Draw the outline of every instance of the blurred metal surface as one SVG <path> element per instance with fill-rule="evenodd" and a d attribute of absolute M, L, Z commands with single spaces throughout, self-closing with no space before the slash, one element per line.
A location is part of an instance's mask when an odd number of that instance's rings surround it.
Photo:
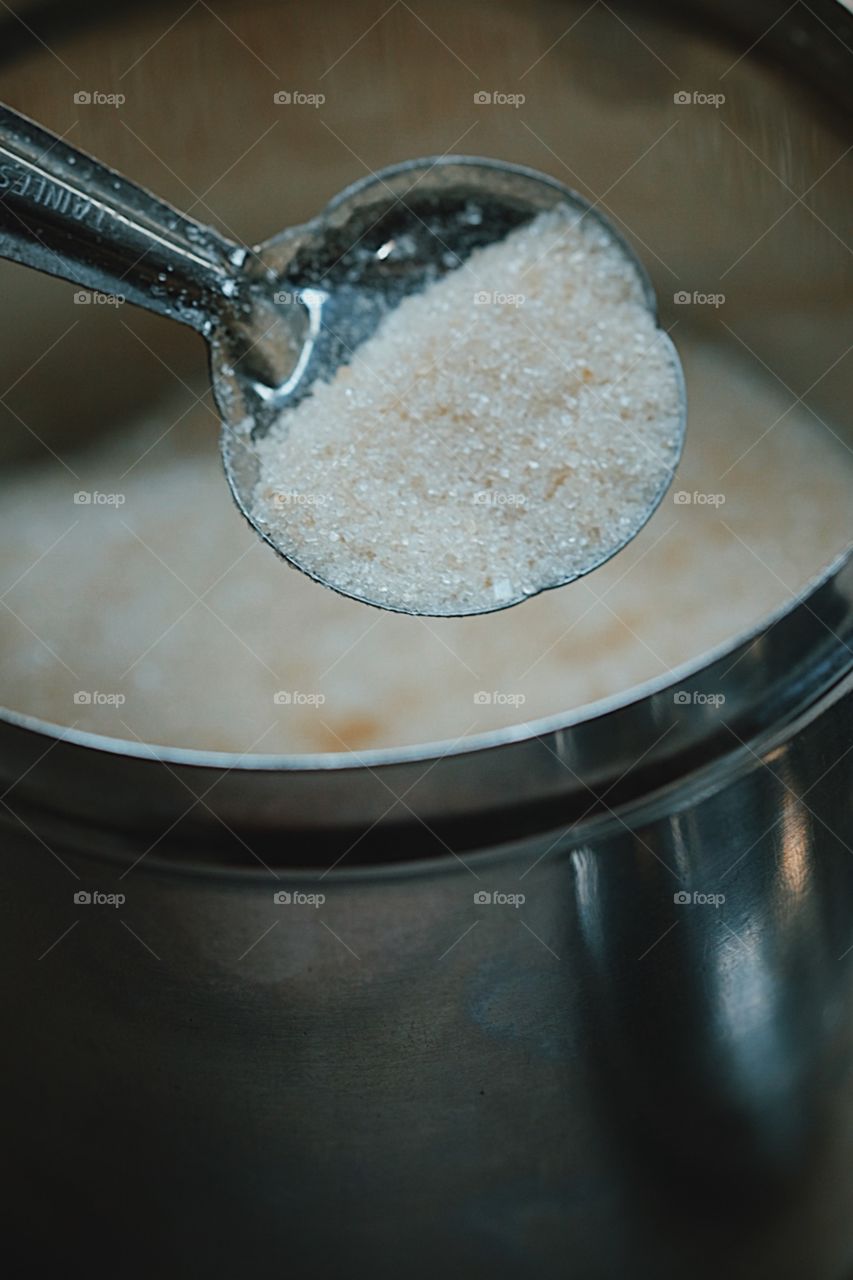
<path fill-rule="evenodd" d="M 105 742 L 65 741 L 7 719 L 0 747 L 8 803 L 3 832 L 4 1025 L 16 1028 L 6 1058 L 10 1241 L 41 1258 L 78 1254 L 126 1275 L 254 1273 L 279 1262 L 298 1276 L 382 1275 L 664 1280 L 725 1275 L 761 1280 L 847 1280 L 853 1271 L 853 1051 L 851 565 L 834 567 L 790 613 L 678 683 L 692 702 L 675 705 L 671 688 L 517 741 L 493 739 L 434 764 L 412 753 L 377 761 L 237 762 L 174 751 L 165 766 Z M 709 92 L 724 79 L 731 138 L 709 112 L 693 111 L 606 198 L 671 296 L 668 262 L 692 288 L 712 289 L 738 254 L 780 220 L 728 280 L 727 320 L 800 393 L 819 377 L 818 407 L 850 439 L 849 384 L 843 362 L 824 378 L 849 312 L 850 250 L 803 212 L 756 154 L 799 195 L 810 187 L 819 216 L 842 233 L 847 185 L 837 158 L 849 143 L 851 17 L 836 3 L 702 5 L 668 18 L 645 7 L 560 4 L 449 5 L 436 0 L 417 9 L 433 30 L 452 23 L 454 52 L 497 89 L 546 53 L 529 79 L 527 123 L 555 154 L 494 111 L 477 123 L 477 150 L 565 173 L 567 163 L 598 193 L 672 122 L 673 86 Z M 216 213 L 252 241 L 306 215 L 362 168 L 449 147 L 470 121 L 467 74 L 404 6 L 397 6 L 361 49 L 340 63 L 325 122 L 342 137 L 358 127 L 360 159 L 351 157 L 316 115 L 290 115 L 217 193 Z M 199 5 L 128 74 L 127 129 L 97 110 L 81 116 L 79 143 L 184 205 L 212 182 L 275 115 L 268 73 Z M 58 60 L 25 35 L 7 43 L 0 95 L 60 130 L 72 124 L 75 86 L 110 88 L 185 6 L 147 6 L 75 29 L 66 4 Z M 388 5 L 332 3 L 319 10 L 257 1 L 218 10 L 289 86 L 307 88 Z M 25 416 L 49 442 L 93 429 L 111 430 L 123 395 L 157 397 L 159 386 L 106 319 L 85 334 L 124 385 L 69 387 L 64 426 L 51 396 L 26 388 Z M 50 342 L 54 281 L 14 311 L 26 285 L 3 264 L 0 364 L 5 386 Z M 202 351 L 146 318 L 145 338 L 179 370 L 197 370 Z M 389 804 L 388 786 L 413 812 L 377 825 L 330 875 L 322 873 Z M 21 456 L 29 447 L 11 414 L 3 423 L 3 451 Z M 691 695 L 725 692 L 727 728 Z M 123 905 L 74 904 L 75 892 L 125 895 Z M 321 905 L 272 898 L 297 891 L 326 895 Z M 85 356 L 72 337 L 64 357 L 71 373 Z M 214 782 L 204 806 L 175 819 Z"/>
<path fill-rule="evenodd" d="M 12 1031 L 3 1064 L 9 1098 L 3 1151 L 10 1175 L 8 1242 L 29 1241 L 35 1258 L 80 1258 L 128 1274 L 254 1275 L 278 1262 L 296 1276 L 514 1277 L 661 1280 L 726 1276 L 768 1280 L 843 1280 L 853 1265 L 849 1207 L 853 1190 L 853 1065 L 850 813 L 851 757 L 829 769 L 850 743 L 851 688 L 726 773 L 705 772 L 679 791 L 597 823 L 438 863 L 328 876 L 197 876 L 141 867 L 128 874 L 50 841 L 74 876 L 23 832 L 5 842 L 0 936 L 11 981 L 3 985 L 3 1020 Z M 79 891 L 126 895 L 121 906 L 72 903 Z"/>

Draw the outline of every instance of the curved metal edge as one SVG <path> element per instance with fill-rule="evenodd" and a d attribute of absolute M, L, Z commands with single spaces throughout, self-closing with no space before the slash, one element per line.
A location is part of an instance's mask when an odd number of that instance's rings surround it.
<path fill-rule="evenodd" d="M 585 818 L 581 823 L 531 832 L 519 838 L 487 840 L 461 860 L 453 850 L 434 857 L 355 865 L 343 863 L 330 869 L 296 864 L 275 868 L 252 865 L 229 865 L 200 858 L 170 857 L 165 849 L 146 858 L 144 871 L 155 875 L 182 876 L 190 880 L 215 880 L 235 885 L 257 886 L 262 880 L 276 889 L 301 888 L 328 882 L 331 886 L 403 883 L 465 870 L 481 874 L 517 862 L 522 855 L 535 866 L 543 857 L 562 858 L 579 848 L 595 845 L 612 834 L 645 828 L 660 820 L 674 821 L 711 795 L 729 787 L 736 779 L 767 767 L 767 761 L 824 716 L 833 715 L 845 722 L 853 705 L 853 674 L 849 674 L 794 718 L 761 733 L 751 741 L 743 743 L 722 762 L 712 761 L 663 785 L 632 802 Z M 62 816 L 52 821 L 46 834 L 70 857 L 80 853 L 116 868 L 136 864 L 138 852 L 131 843 L 117 845 L 113 832 L 72 825 Z M 0 829 L 11 820 L 0 812 Z"/>
<path fill-rule="evenodd" d="M 3 804 L 15 815 L 20 804 L 54 811 L 73 821 L 87 820 L 156 845 L 175 824 L 191 861 L 193 841 L 219 860 L 226 845 L 238 860 L 255 855 L 263 865 L 284 865 L 314 843 L 317 864 L 328 865 L 347 850 L 372 857 L 384 840 L 388 858 L 401 847 L 413 858 L 476 845 L 490 828 L 509 840 L 513 829 L 542 830 L 651 791 L 708 761 L 731 754 L 742 742 L 803 710 L 853 668 L 853 559 L 804 592 L 802 608 L 781 611 L 744 639 L 623 695 L 559 716 L 462 741 L 390 751 L 307 757 L 254 757 L 154 747 L 95 736 L 7 713 L 0 727 L 0 780 L 10 789 Z M 723 698 L 724 713 L 708 700 Z"/>

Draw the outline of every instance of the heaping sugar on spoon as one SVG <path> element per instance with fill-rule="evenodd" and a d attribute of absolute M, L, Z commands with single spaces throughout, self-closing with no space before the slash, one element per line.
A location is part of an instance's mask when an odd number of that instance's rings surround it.
<path fill-rule="evenodd" d="M 486 612 L 572 580 L 595 568 L 622 547 L 648 519 L 672 479 L 680 451 L 684 408 L 680 366 L 669 338 L 656 325 L 641 278 L 625 250 L 600 221 L 559 204 L 497 242 L 474 252 L 465 264 L 400 303 L 329 382 L 315 383 L 312 394 L 278 420 L 256 445 L 260 466 L 252 516 L 291 561 L 348 594 L 398 610 L 433 615 Z"/>
<path fill-rule="evenodd" d="M 15 111 L 0 103 L 0 255 L 93 290 L 113 289 L 128 301 L 195 328 L 209 344 L 211 383 L 221 419 L 221 459 L 238 508 L 283 557 L 319 582 L 381 608 L 448 616 L 504 608 L 594 569 L 632 538 L 648 520 L 673 475 L 683 438 L 684 400 L 678 357 L 655 323 L 653 294 L 631 252 L 590 205 L 549 176 L 498 160 L 444 155 L 392 165 L 345 188 L 314 217 L 252 248 L 220 236 Z"/>

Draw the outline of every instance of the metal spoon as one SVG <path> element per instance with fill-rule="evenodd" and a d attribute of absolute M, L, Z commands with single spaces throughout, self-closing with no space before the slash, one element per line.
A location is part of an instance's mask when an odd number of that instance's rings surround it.
<path fill-rule="evenodd" d="M 0 255 L 93 290 L 111 294 L 196 328 L 209 343 L 212 386 L 222 421 L 221 455 L 236 504 L 259 535 L 292 564 L 317 581 L 372 605 L 388 607 L 323 579 L 310 564 L 296 563 L 252 513 L 260 465 L 253 445 L 283 413 L 310 394 L 316 379 L 328 380 L 401 300 L 463 263 L 474 250 L 495 242 L 556 204 L 568 204 L 603 224 L 622 248 L 642 280 L 649 312 L 656 314 L 655 292 L 641 264 L 616 230 L 587 201 L 553 179 L 529 169 L 492 160 L 457 157 L 425 158 L 390 167 L 343 190 L 317 217 L 252 249 L 238 244 L 190 218 L 6 106 L 0 105 Z M 668 475 L 642 523 L 653 514 L 673 477 Z M 678 453 L 683 440 L 686 410 L 681 415 Z M 672 358 L 680 380 L 680 363 L 673 347 Z M 491 607 L 504 609 L 524 596 Z M 590 572 L 621 547 L 588 568 Z"/>

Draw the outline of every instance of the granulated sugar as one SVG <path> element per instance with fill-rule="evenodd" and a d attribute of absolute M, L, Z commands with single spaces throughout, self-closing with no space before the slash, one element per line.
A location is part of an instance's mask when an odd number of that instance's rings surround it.
<path fill-rule="evenodd" d="M 467 263 L 401 304 L 334 377 L 282 418 L 258 445 L 262 475 L 255 494 L 255 515 L 293 561 L 348 593 L 399 610 L 433 614 L 484 612 L 584 574 L 616 551 L 639 530 L 671 478 L 678 456 L 681 408 L 679 374 L 671 345 L 647 309 L 642 282 L 624 251 L 598 222 L 562 205 L 471 256 Z"/>
<path fill-rule="evenodd" d="M 570 710 L 665 675 L 789 603 L 849 541 L 853 458 L 831 432 L 752 364 L 681 338 L 691 409 L 691 423 L 677 480 L 651 521 L 619 556 L 567 590 L 547 592 L 523 606 L 484 616 L 433 620 L 369 609 L 284 568 L 224 496 L 215 415 L 182 388 L 160 403 L 136 429 L 120 418 L 105 422 L 92 446 L 63 454 L 74 475 L 45 450 L 28 467 L 5 467 L 0 484 L 0 703 L 20 712 L 130 740 L 236 752 L 341 752 L 445 741 Z M 79 506 L 78 489 L 92 499 Z"/>

